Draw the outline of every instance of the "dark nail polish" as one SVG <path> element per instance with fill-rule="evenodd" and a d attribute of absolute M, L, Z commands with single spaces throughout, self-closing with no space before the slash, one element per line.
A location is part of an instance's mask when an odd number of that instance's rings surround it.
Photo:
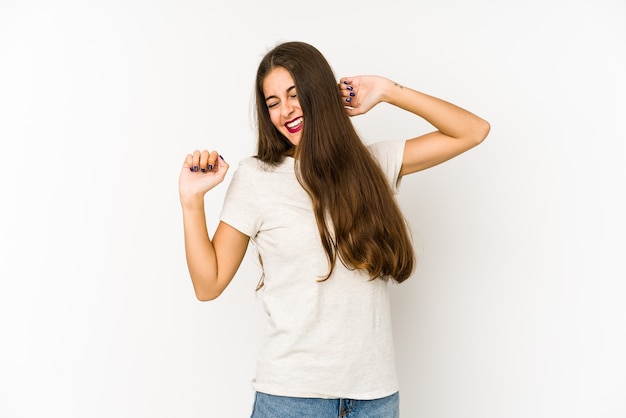
<path fill-rule="evenodd" d="M 213 165 L 209 164 L 208 167 L 208 169 L 209 171 L 213 169 Z"/>
<path fill-rule="evenodd" d="M 219 155 L 220 158 L 225 161 L 222 155 Z"/>
<path fill-rule="evenodd" d="M 193 166 L 193 171 L 196 172 L 198 171 L 198 166 Z"/>
<path fill-rule="evenodd" d="M 353 90 L 353 87 L 351 86 L 346 87 L 347 90 Z"/>
<path fill-rule="evenodd" d="M 345 99 L 347 103 L 348 102 L 351 102 L 351 97 L 350 99 L 349 97 Z"/>
<path fill-rule="evenodd" d="M 354 97 L 355 95 L 355 93 L 351 92 L 350 91 L 350 96 Z"/>
<path fill-rule="evenodd" d="M 206 172 L 206 169 L 205 168 L 201 168 L 201 172 Z"/>
<path fill-rule="evenodd" d="M 348 83 L 349 82 L 344 80 L 343 83 L 347 85 Z"/>
<path fill-rule="evenodd" d="M 189 169 L 192 173 L 193 171 L 193 167 L 189 167 Z"/>

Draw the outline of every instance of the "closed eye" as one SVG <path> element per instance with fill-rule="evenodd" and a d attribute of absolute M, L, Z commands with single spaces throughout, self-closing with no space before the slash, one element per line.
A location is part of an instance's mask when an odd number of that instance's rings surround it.
<path fill-rule="evenodd" d="M 280 100 L 278 100 L 278 96 L 273 95 L 268 97 L 265 100 L 268 108 L 272 108 L 277 106 L 280 102 Z M 292 86 L 288 88 L 286 92 L 289 94 L 289 98 L 295 99 L 297 98 L 297 94 L 295 88 L 295 86 Z M 272 100 L 277 100 L 275 101 Z"/>

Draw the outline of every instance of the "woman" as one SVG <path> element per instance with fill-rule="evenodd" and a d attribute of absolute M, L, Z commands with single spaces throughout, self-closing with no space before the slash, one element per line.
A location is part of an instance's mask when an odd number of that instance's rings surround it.
<path fill-rule="evenodd" d="M 187 262 L 197 299 L 211 300 L 219 296 L 235 275 L 250 241 L 255 245 L 264 271 L 259 287 L 268 320 L 266 336 L 259 355 L 253 386 L 256 394 L 252 417 L 398 417 L 399 392 L 394 360 L 388 292 L 388 280 L 405 281 L 413 271 L 414 255 L 409 232 L 394 196 L 402 176 L 432 167 L 464 152 L 482 142 L 489 132 L 489 123 L 464 109 L 377 76 L 344 77 L 337 82 L 330 65 L 318 50 L 303 42 L 286 42 L 275 47 L 261 60 L 256 77 L 256 100 L 258 131 L 258 154 L 241 162 L 229 185 L 218 227 L 211 239 L 206 229 L 203 195 L 223 180 L 229 166 L 216 151 L 196 151 L 186 156 L 178 183 L 183 213 Z M 386 141 L 367 146 L 362 143 L 349 118 L 366 112 L 383 101 L 427 119 L 437 130 L 408 140 Z"/>

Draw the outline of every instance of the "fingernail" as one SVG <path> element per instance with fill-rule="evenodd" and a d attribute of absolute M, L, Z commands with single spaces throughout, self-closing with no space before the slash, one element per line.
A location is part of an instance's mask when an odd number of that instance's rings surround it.
<path fill-rule="evenodd" d="M 213 165 L 209 164 L 208 167 L 209 171 L 213 169 Z"/>
<path fill-rule="evenodd" d="M 201 168 L 201 172 L 206 172 L 206 170 L 203 166 L 203 168 Z"/>
<path fill-rule="evenodd" d="M 193 171 L 196 172 L 198 171 L 198 166 L 193 166 Z"/>
<path fill-rule="evenodd" d="M 193 172 L 193 167 L 189 167 L 190 171 Z"/>
<path fill-rule="evenodd" d="M 347 90 L 353 90 L 353 87 L 351 86 L 346 87 Z"/>
<path fill-rule="evenodd" d="M 355 95 L 355 93 L 351 92 L 350 91 L 350 96 L 354 97 Z"/>
<path fill-rule="evenodd" d="M 343 83 L 347 85 L 348 83 L 348 81 L 344 80 Z"/>
<path fill-rule="evenodd" d="M 220 158 L 224 161 L 225 161 L 222 155 L 219 155 Z"/>
<path fill-rule="evenodd" d="M 347 103 L 348 102 L 351 102 L 351 98 L 349 97 L 345 99 Z"/>

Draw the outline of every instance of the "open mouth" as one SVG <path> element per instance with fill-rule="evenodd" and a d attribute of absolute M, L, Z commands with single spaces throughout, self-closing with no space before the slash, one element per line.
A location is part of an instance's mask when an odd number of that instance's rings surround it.
<path fill-rule="evenodd" d="M 302 117 L 298 117 L 288 122 L 284 125 L 289 132 L 291 133 L 295 133 L 301 130 L 302 128 L 303 119 Z"/>

